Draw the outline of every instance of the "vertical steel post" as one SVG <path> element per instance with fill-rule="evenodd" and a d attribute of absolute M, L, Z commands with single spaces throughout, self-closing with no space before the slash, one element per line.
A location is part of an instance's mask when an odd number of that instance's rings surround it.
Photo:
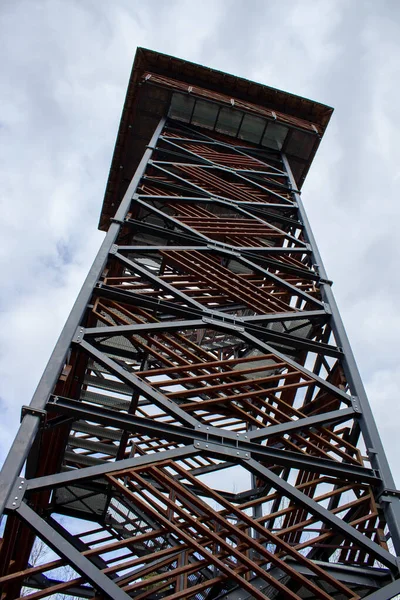
<path fill-rule="evenodd" d="M 313 257 L 321 278 L 320 284 L 323 297 L 328 306 L 331 313 L 332 328 L 338 345 L 343 349 L 344 355 L 343 364 L 347 379 L 352 389 L 352 393 L 358 400 L 361 411 L 361 415 L 359 419 L 360 427 L 366 446 L 367 453 L 373 468 L 377 470 L 382 480 L 381 498 L 386 518 L 390 526 L 395 551 L 400 556 L 400 498 L 396 495 L 389 496 L 385 492 L 395 490 L 395 484 L 383 446 L 354 356 L 330 283 L 303 204 L 302 200 L 291 170 L 287 157 L 282 155 L 286 170 L 290 181 L 301 219 L 305 229 L 307 238 L 312 250 Z"/>
<path fill-rule="evenodd" d="M 151 157 L 165 123 L 165 118 L 162 118 L 159 123 L 145 152 L 117 210 L 114 219 L 111 224 L 75 302 L 37 387 L 30 404 L 31 412 L 26 412 L 22 419 L 19 429 L 3 465 L 0 475 L 0 515 L 3 515 L 7 499 L 23 467 L 40 425 L 41 413 L 56 383 L 63 366 L 74 335 L 84 316 L 95 285 L 99 279 L 103 270 L 111 249 L 120 231 L 122 223 L 130 207 L 133 195 Z"/>

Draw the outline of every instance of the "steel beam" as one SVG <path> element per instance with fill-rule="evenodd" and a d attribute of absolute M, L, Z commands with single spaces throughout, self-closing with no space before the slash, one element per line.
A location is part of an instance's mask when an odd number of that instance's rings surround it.
<path fill-rule="evenodd" d="M 234 458 L 255 457 L 259 460 L 273 464 L 308 470 L 314 472 L 377 485 L 380 481 L 372 470 L 355 464 L 349 464 L 275 448 L 254 443 L 251 438 L 251 433 L 239 435 L 226 430 L 202 425 L 196 420 L 193 429 L 162 423 L 155 423 L 150 419 L 117 413 L 114 411 L 65 398 L 59 398 L 47 404 L 50 410 L 71 416 L 77 419 L 86 417 L 99 423 L 123 429 L 127 431 L 136 432 L 151 433 L 165 439 L 185 444 L 194 442 L 196 448 L 206 454 L 224 456 L 226 460 L 230 461 Z M 255 440 L 266 439 L 282 432 L 283 426 L 270 426 L 253 432 Z M 342 419 L 339 413 L 346 413 L 344 419 L 348 420 L 351 409 L 344 409 L 336 412 L 334 416 L 328 414 L 326 424 Z M 292 427 L 288 424 L 287 433 L 302 429 L 298 419 L 292 422 Z M 311 418 L 311 424 L 321 422 L 320 418 Z"/>

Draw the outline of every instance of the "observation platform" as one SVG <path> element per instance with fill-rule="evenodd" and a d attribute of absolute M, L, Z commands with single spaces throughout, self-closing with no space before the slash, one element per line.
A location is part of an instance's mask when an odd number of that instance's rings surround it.
<path fill-rule="evenodd" d="M 333 111 L 329 106 L 264 85 L 164 54 L 139 47 L 136 52 L 120 123 L 99 222 L 99 229 L 106 231 L 143 155 L 144 150 L 161 118 L 167 115 L 176 120 L 229 136 L 260 147 L 284 152 L 289 161 L 297 186 L 301 188 Z"/>

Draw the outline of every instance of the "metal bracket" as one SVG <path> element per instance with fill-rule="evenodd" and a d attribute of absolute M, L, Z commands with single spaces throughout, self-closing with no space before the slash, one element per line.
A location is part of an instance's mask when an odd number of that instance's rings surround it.
<path fill-rule="evenodd" d="M 246 327 L 233 324 L 228 323 L 229 329 L 240 332 L 245 332 L 245 328 Z"/>
<path fill-rule="evenodd" d="M 378 496 L 378 500 L 381 502 L 391 502 L 393 498 L 397 498 L 400 499 L 400 490 L 388 488 L 386 488 L 382 490 L 382 491 Z"/>
<path fill-rule="evenodd" d="M 119 224 L 120 225 L 124 224 L 125 221 L 123 219 L 119 219 L 114 217 L 109 220 L 113 223 Z"/>
<path fill-rule="evenodd" d="M 109 252 L 109 254 L 111 254 L 115 255 L 118 251 L 118 246 L 115 244 L 113 244 L 110 249 Z"/>
<path fill-rule="evenodd" d="M 16 510 L 20 506 L 23 499 L 27 486 L 27 482 L 25 477 L 19 477 L 12 491 L 11 492 L 6 505 L 9 510 Z"/>
<path fill-rule="evenodd" d="M 245 331 L 245 327 L 243 326 L 237 325 L 233 322 L 224 320 L 219 317 L 214 318 L 210 317 L 205 317 L 204 315 L 201 319 L 203 322 L 214 326 L 218 326 L 218 324 L 222 324 L 228 328 L 234 331 L 244 332 Z M 241 319 L 239 318 L 239 316 L 237 320 Z"/>
<path fill-rule="evenodd" d="M 23 405 L 21 408 L 21 416 L 20 421 L 21 423 L 24 417 L 24 416 L 28 414 L 32 416 L 36 416 L 40 418 L 41 424 L 41 425 L 44 424 L 47 418 L 47 411 L 43 409 L 38 409 L 27 405 Z"/>
<path fill-rule="evenodd" d="M 83 340 L 84 335 L 84 331 L 85 331 L 83 327 L 78 327 L 71 341 L 77 344 L 80 344 Z"/>
<path fill-rule="evenodd" d="M 319 278 L 317 283 L 320 285 L 321 284 L 332 286 L 334 281 L 323 278 Z"/>
<path fill-rule="evenodd" d="M 331 315 L 332 313 L 331 309 L 329 304 L 325 302 L 323 302 L 324 309 L 327 314 Z"/>
<path fill-rule="evenodd" d="M 250 460 L 251 456 L 250 452 L 239 450 L 235 447 L 222 445 L 199 441 L 195 441 L 194 444 L 195 448 L 200 450 L 212 452 L 214 449 L 219 451 L 220 454 L 222 448 L 224 453 L 226 453 L 227 458 L 234 458 L 246 460 Z"/>
<path fill-rule="evenodd" d="M 226 430 L 222 430 L 213 426 L 206 425 L 199 423 L 196 427 L 196 431 L 206 434 L 206 440 L 214 444 L 217 437 L 221 444 L 228 444 L 231 446 L 232 442 L 235 442 L 235 448 L 239 442 L 244 442 L 249 441 L 248 435 L 241 433 L 227 432 Z M 213 441 L 209 441 L 209 436 L 213 436 Z M 198 441 L 203 441 L 201 440 L 195 440 Z"/>
<path fill-rule="evenodd" d="M 360 414 L 362 413 L 360 405 L 359 398 L 356 396 L 351 396 L 351 400 L 352 406 L 353 408 L 356 413 Z"/>

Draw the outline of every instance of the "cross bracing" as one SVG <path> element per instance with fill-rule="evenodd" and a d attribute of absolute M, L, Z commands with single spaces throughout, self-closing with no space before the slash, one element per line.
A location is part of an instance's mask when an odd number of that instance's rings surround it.
<path fill-rule="evenodd" d="M 24 407 L 21 428 L 2 471 L 2 499 L 6 520 L 0 554 L 0 582 L 4 599 L 53 597 L 57 594 L 85 598 L 185 599 L 264 598 L 383 599 L 400 592 L 397 554 L 400 549 L 398 497 L 327 279 L 285 154 L 165 118 L 159 124 L 122 201 L 30 406 Z M 30 558 L 37 537 L 49 548 L 44 559 L 33 565 Z"/>

